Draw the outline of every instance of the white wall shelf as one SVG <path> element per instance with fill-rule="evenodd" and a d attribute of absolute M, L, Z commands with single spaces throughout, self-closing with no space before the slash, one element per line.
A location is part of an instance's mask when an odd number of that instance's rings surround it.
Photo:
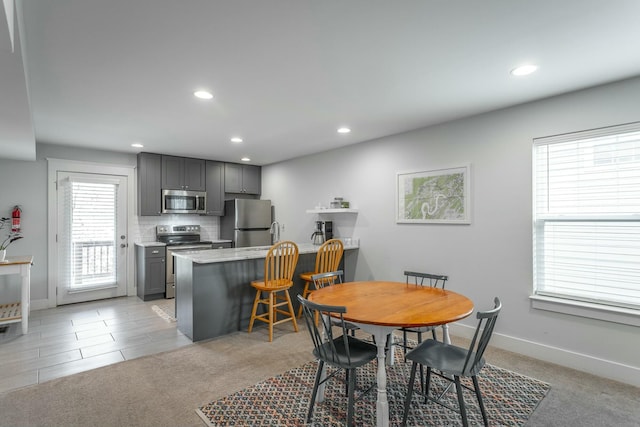
<path fill-rule="evenodd" d="M 358 210 L 357 209 L 347 208 L 337 208 L 335 209 L 314 209 L 306 210 L 306 213 L 317 214 L 335 214 L 340 213 L 357 214 Z"/>

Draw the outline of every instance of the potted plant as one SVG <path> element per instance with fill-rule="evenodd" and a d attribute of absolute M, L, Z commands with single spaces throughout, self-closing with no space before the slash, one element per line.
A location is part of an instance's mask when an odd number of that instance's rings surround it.
<path fill-rule="evenodd" d="M 23 236 L 18 232 L 11 230 L 10 229 L 5 238 L 0 243 L 0 262 L 4 262 L 6 255 L 6 250 L 9 245 L 15 241 L 21 239 Z M 0 230 L 3 230 L 7 224 L 11 224 L 11 218 L 6 218 L 4 217 L 0 219 Z"/>

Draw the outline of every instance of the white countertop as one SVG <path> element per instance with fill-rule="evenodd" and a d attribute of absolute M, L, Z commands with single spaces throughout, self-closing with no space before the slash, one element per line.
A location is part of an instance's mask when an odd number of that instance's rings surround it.
<path fill-rule="evenodd" d="M 166 244 L 164 243 L 152 241 L 153 242 L 136 242 L 135 244 L 142 247 L 147 247 L 162 246 L 166 246 Z"/>
<path fill-rule="evenodd" d="M 182 251 L 173 253 L 174 256 L 188 259 L 197 264 L 203 264 L 244 260 L 265 258 L 270 246 L 263 246 L 259 247 L 233 248 L 190 251 Z M 300 254 L 316 253 L 320 245 L 314 245 L 310 243 L 297 243 Z M 344 244 L 344 250 L 358 249 L 359 245 L 348 245 Z"/>

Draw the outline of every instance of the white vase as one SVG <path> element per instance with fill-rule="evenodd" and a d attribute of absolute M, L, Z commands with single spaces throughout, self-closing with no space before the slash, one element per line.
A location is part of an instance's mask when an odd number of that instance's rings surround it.
<path fill-rule="evenodd" d="M 5 261 L 6 253 L 6 249 L 2 249 L 4 250 L 0 250 L 0 262 L 4 262 Z"/>

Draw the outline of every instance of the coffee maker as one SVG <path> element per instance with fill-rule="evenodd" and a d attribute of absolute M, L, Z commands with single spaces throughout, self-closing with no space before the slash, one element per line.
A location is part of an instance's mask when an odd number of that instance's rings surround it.
<path fill-rule="evenodd" d="M 332 221 L 324 221 L 323 224 L 323 231 L 325 239 L 325 240 L 329 240 L 333 238 L 333 225 Z"/>
<path fill-rule="evenodd" d="M 323 229 L 323 221 L 316 221 L 316 228 L 314 232 L 313 232 L 311 236 L 311 240 L 314 245 L 320 245 L 324 243 L 325 241 L 325 235 Z"/>

